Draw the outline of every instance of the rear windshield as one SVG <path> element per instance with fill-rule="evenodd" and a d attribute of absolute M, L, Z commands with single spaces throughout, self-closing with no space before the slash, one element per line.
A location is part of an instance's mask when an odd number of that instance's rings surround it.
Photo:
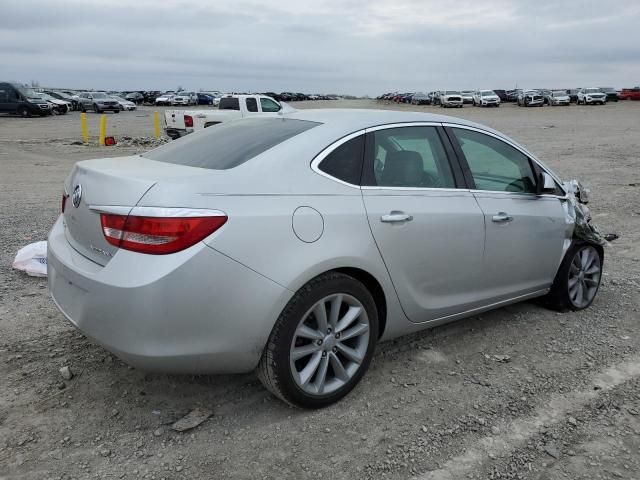
<path fill-rule="evenodd" d="M 221 99 L 220 98 L 219 109 L 222 110 L 240 110 L 239 99 L 235 97 L 225 97 Z"/>
<path fill-rule="evenodd" d="M 149 159 L 167 163 L 218 170 L 224 170 L 233 168 L 283 142 L 320 124 L 316 122 L 281 118 L 252 118 L 215 125 L 197 133 L 191 134 L 146 153 L 141 156 Z"/>

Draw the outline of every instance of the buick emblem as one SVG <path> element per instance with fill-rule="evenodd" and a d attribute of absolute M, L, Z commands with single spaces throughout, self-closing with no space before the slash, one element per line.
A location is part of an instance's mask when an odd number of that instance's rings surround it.
<path fill-rule="evenodd" d="M 74 207 L 78 208 L 80 205 L 82 194 L 82 188 L 80 184 L 78 184 L 74 189 L 72 195 L 72 202 L 74 206 Z"/>

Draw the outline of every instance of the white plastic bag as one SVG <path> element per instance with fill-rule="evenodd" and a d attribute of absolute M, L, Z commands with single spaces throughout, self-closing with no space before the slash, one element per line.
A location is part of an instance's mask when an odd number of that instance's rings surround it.
<path fill-rule="evenodd" d="M 47 277 L 47 241 L 40 241 L 28 245 L 19 250 L 12 265 L 17 270 L 25 271 L 28 275 L 38 277 Z"/>

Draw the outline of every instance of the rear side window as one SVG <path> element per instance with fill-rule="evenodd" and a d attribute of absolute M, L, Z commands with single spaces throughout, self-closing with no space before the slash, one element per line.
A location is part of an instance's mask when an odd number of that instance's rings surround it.
<path fill-rule="evenodd" d="M 239 99 L 234 97 L 225 97 L 220 100 L 219 107 L 220 110 L 240 110 Z"/>
<path fill-rule="evenodd" d="M 221 124 L 184 137 L 141 155 L 145 158 L 167 163 L 218 170 L 224 170 L 233 168 L 287 140 L 320 124 L 316 122 L 281 118 L 250 118 Z"/>
<path fill-rule="evenodd" d="M 246 103 L 247 111 L 252 112 L 258 112 L 258 108 L 257 101 L 255 98 L 246 98 Z"/>
<path fill-rule="evenodd" d="M 370 142 L 367 148 L 367 170 L 365 176 L 367 185 L 388 187 L 413 188 L 456 188 L 455 180 L 443 146 L 435 127 L 402 127 L 378 130 L 369 134 Z"/>
<path fill-rule="evenodd" d="M 344 143 L 331 152 L 319 165 L 318 168 L 325 173 L 342 181 L 355 185 L 359 185 L 361 176 L 364 151 L 364 134 Z"/>

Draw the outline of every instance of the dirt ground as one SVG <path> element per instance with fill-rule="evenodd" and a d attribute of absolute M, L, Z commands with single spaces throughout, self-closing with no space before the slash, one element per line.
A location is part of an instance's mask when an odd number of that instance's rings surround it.
<path fill-rule="evenodd" d="M 59 212 L 63 179 L 77 160 L 128 154 L 150 148 L 144 145 L 102 147 L 78 145 L 80 130 L 78 112 L 62 117 L 24 119 L 0 116 L 0 479 L 193 479 L 197 478 L 288 479 L 495 479 L 640 479 L 640 159 L 640 102 L 622 102 L 604 106 L 481 109 L 470 107 L 445 112 L 490 125 L 522 142 L 564 178 L 580 178 L 592 189 L 591 206 L 596 224 L 605 232 L 618 232 L 622 237 L 606 249 L 605 274 L 599 295 L 590 310 L 559 315 L 532 303 L 522 303 L 380 345 L 362 383 L 342 402 L 320 411 L 293 410 L 267 393 L 254 375 L 181 377 L 146 373 L 131 368 L 85 338 L 68 323 L 48 298 L 46 280 L 29 277 L 10 268 L 18 248 L 44 238 Z M 108 116 L 109 134 L 148 137 L 153 133 L 151 108 Z M 441 112 L 438 108 L 384 105 L 371 101 L 297 102 L 295 108 L 324 107 L 396 108 Z M 170 430 L 170 424 L 198 406 L 214 412 L 201 426 L 182 434 Z M 89 113 L 90 131 L 97 136 L 98 115 Z M 58 370 L 67 365 L 75 375 L 67 381 Z"/>

